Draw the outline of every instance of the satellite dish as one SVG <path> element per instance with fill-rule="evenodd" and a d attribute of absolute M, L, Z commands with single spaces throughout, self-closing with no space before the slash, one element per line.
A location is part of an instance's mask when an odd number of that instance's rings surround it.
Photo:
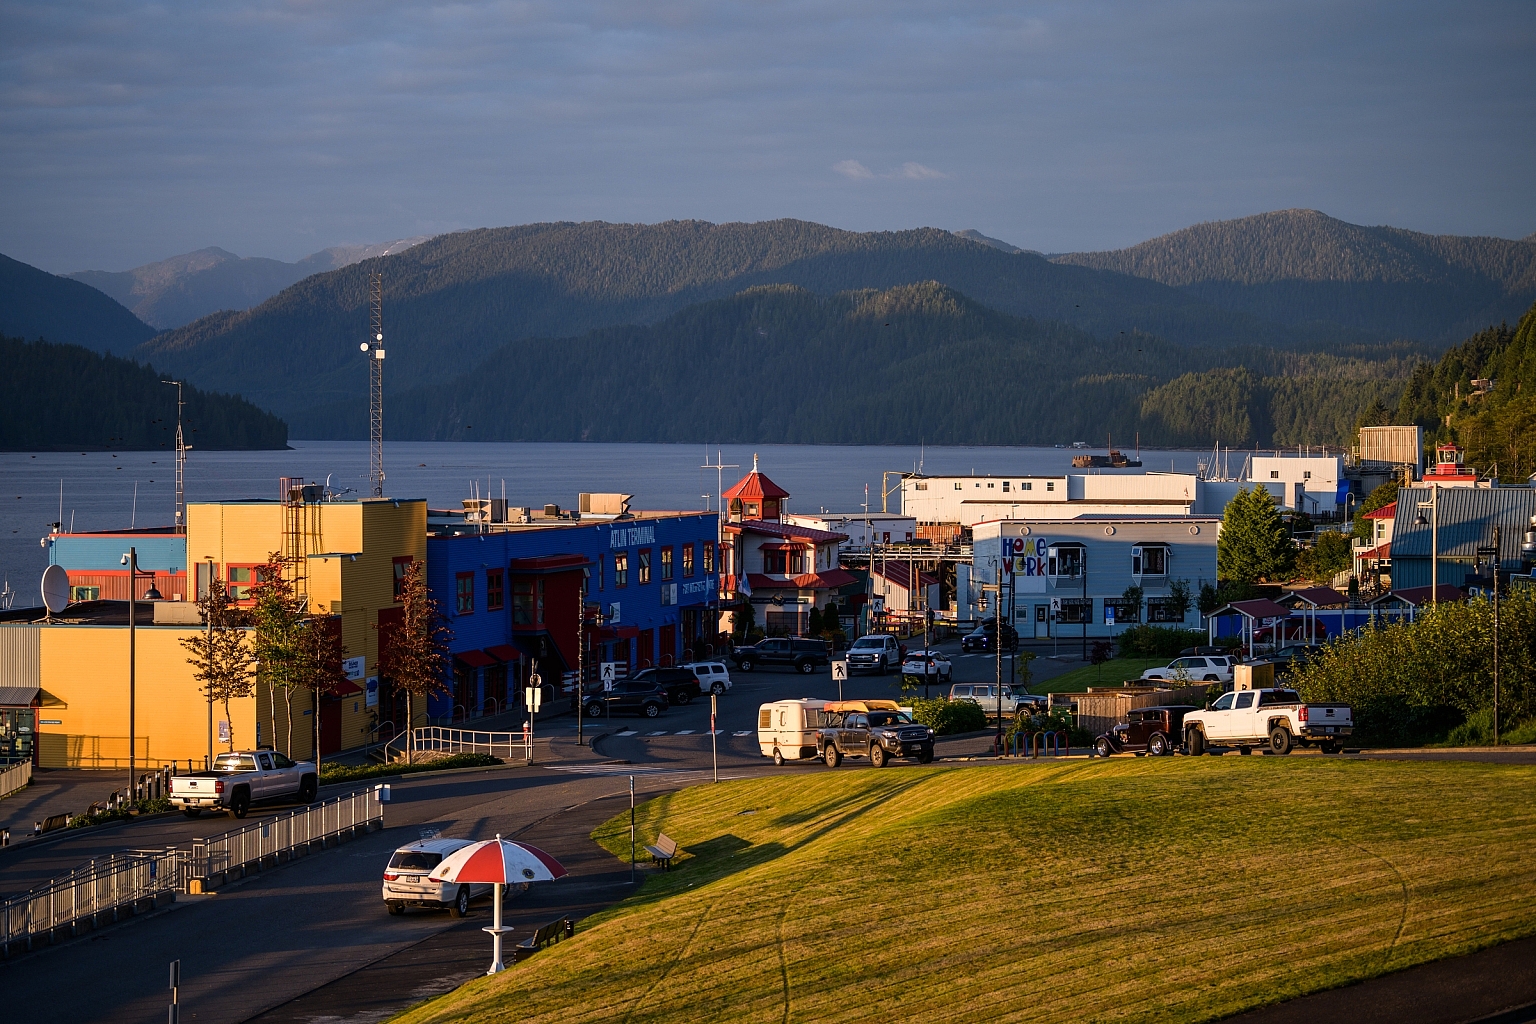
<path fill-rule="evenodd" d="M 49 614 L 63 611 L 69 603 L 70 595 L 70 584 L 66 570 L 60 565 L 54 564 L 48 566 L 42 577 L 41 586 L 42 598 Z"/>

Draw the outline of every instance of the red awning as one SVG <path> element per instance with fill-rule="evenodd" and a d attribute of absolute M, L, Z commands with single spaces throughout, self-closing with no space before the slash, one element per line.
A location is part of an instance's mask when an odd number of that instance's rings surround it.
<path fill-rule="evenodd" d="M 453 657 L 472 667 L 479 668 L 489 667 L 499 663 L 481 650 L 468 650 L 470 651 L 454 652 Z"/>
<path fill-rule="evenodd" d="M 502 662 L 522 661 L 522 652 L 510 645 L 503 644 L 489 647 L 485 649 L 485 653 Z"/>
<path fill-rule="evenodd" d="M 335 698 L 339 698 L 357 695 L 365 692 L 356 683 L 350 680 L 343 680 L 334 687 L 327 696 Z"/>
<path fill-rule="evenodd" d="M 593 631 L 591 635 L 593 640 L 600 643 L 635 638 L 639 635 L 639 627 L 632 625 L 622 625 L 618 626 L 603 626 Z"/>

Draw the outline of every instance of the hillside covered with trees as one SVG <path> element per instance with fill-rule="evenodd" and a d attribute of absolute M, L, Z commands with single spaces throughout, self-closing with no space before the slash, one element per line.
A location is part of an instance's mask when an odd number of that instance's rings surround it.
<path fill-rule="evenodd" d="M 0 336 L 0 363 L 7 371 L 0 375 L 0 449 L 36 451 L 66 449 L 170 450 L 175 448 L 176 392 L 152 366 L 142 366 L 127 359 L 93 352 L 78 346 L 26 341 Z M 183 421 L 187 443 L 201 449 L 279 449 L 287 447 L 287 428 L 283 421 L 237 396 L 216 394 L 187 386 Z"/>
<path fill-rule="evenodd" d="M 117 301 L 88 285 L 49 273 L 0 254 L 0 336 L 45 340 L 84 347 L 93 351 L 126 354 L 152 337 L 156 332 Z"/>

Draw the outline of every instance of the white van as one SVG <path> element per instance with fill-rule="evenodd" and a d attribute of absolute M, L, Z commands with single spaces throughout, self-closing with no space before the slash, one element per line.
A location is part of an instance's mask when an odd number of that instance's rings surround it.
<path fill-rule="evenodd" d="M 819 699 L 795 699 L 762 704 L 759 709 L 758 724 L 758 739 L 761 755 L 773 757 L 775 764 L 782 765 L 788 760 L 812 760 L 817 759 L 816 730 L 829 722 L 829 716 L 822 710 L 827 702 Z"/>

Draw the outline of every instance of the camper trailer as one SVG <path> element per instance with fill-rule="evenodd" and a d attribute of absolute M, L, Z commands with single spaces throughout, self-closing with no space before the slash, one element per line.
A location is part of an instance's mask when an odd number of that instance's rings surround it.
<path fill-rule="evenodd" d="M 761 755 L 773 757 L 776 764 L 782 765 L 785 761 L 817 758 L 816 730 L 828 723 L 829 716 L 823 710 L 826 704 L 824 700 L 803 698 L 762 704 L 759 709 L 758 724 L 758 738 Z"/>

